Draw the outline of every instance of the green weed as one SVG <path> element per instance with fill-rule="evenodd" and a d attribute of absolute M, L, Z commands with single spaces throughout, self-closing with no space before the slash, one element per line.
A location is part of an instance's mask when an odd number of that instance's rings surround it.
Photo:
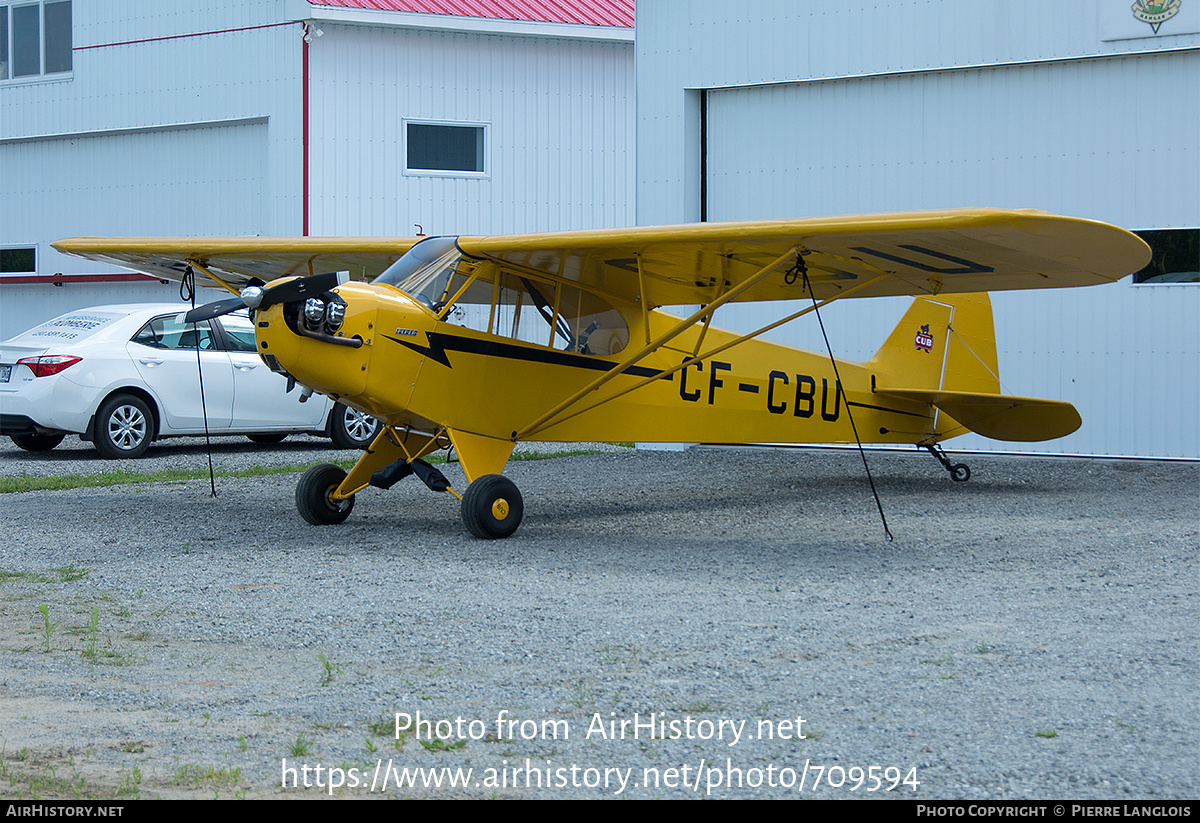
<path fill-rule="evenodd" d="M 320 685 L 324 687 L 330 685 L 337 674 L 341 674 L 343 670 L 341 667 L 334 664 L 322 653 L 318 653 L 317 658 L 322 665 L 323 669 Z"/>
<path fill-rule="evenodd" d="M 49 615 L 49 608 L 47 604 L 43 603 L 38 606 L 38 610 L 43 619 L 43 626 L 41 631 L 43 639 L 43 652 L 48 654 L 51 650 L 51 641 L 53 634 L 57 631 L 57 627 L 52 624 Z"/>

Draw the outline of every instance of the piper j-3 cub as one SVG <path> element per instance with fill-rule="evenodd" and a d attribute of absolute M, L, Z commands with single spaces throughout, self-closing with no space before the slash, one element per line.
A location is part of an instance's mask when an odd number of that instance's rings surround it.
<path fill-rule="evenodd" d="M 349 473 L 333 465 L 315 466 L 299 482 L 295 498 L 301 517 L 313 524 L 342 523 L 368 485 L 385 489 L 410 474 L 461 499 L 461 517 L 471 533 L 484 539 L 511 536 L 523 518 L 523 496 L 502 472 L 515 444 L 523 440 L 911 444 L 931 450 L 956 480 L 968 479 L 967 466 L 949 463 L 937 444 L 969 430 L 999 440 L 1036 441 L 1066 436 L 1082 423 L 1069 402 L 1000 395 L 989 291 L 1111 283 L 1147 264 L 1150 250 L 1139 238 L 1114 226 L 1035 211 L 955 210 L 946 211 L 480 237 L 378 238 L 73 238 L 54 244 L 61 251 L 177 280 L 190 270 L 239 295 L 189 311 L 187 320 L 199 323 L 246 306 L 253 315 L 259 354 L 272 370 L 384 422 L 383 430 Z M 836 300 L 897 295 L 916 298 L 872 360 L 850 363 L 759 339 L 764 332 Z M 734 334 L 712 326 L 713 313 L 730 302 L 779 301 L 781 318 L 750 334 Z M 453 446 L 469 485 L 461 496 L 424 457 Z M 676 316 L 660 307 L 686 307 Z"/>

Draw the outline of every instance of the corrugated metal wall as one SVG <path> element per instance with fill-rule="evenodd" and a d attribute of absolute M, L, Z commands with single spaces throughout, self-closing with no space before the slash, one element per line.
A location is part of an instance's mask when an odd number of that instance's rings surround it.
<path fill-rule="evenodd" d="M 324 35 L 311 44 L 313 169 L 312 234 L 413 234 L 418 223 L 430 234 L 500 233 L 622 225 L 633 223 L 634 187 L 634 119 L 632 46 L 628 44 L 376 28 L 323 24 Z M 485 177 L 405 174 L 403 127 L 406 119 L 485 125 L 488 163 Z"/>
<path fill-rule="evenodd" d="M 1110 31 L 1125 31 L 1121 10 L 1082 3 L 1056 4 L 1052 18 L 1036 3 L 890 3 L 858 8 L 760 2 L 732 7 L 725 3 L 694 2 L 685 21 L 659 0 L 644 0 L 638 7 L 639 119 L 639 223 L 692 221 L 700 216 L 700 100 L 707 102 L 707 212 L 712 220 L 969 206 L 1035 207 L 1144 229 L 1200 226 L 1200 39 L 1192 34 L 1108 40 Z M 1134 285 L 1126 281 L 1111 287 L 994 296 L 1002 382 L 1009 393 L 1065 399 L 1077 404 L 1086 423 L 1076 435 L 1044 444 L 1003 444 L 972 435 L 949 442 L 951 448 L 1200 458 L 1200 285 Z M 832 305 L 824 315 L 836 355 L 869 358 L 902 313 L 905 301 L 859 301 Z M 825 348 L 814 323 L 802 321 L 774 336 L 804 348 Z M 753 307 L 738 307 L 717 321 L 738 328 L 757 328 L 770 318 Z"/>
<path fill-rule="evenodd" d="M 114 270 L 56 253 L 48 244 L 59 238 L 74 235 L 166 235 L 299 233 L 302 223 L 301 78 L 300 24 L 279 25 L 284 2 L 244 3 L 219 0 L 196 4 L 150 4 L 128 0 L 102 3 L 73 2 L 73 67 L 69 78 L 0 85 L 0 243 L 37 245 L 39 274 L 108 274 Z M 178 299 L 178 286 L 117 284 L 8 285 L 0 300 L 0 339 L 64 311 L 101 302 Z"/>
<path fill-rule="evenodd" d="M 74 2 L 74 60 L 70 78 L 0 86 L 0 244 L 37 244 L 39 275 L 110 273 L 52 251 L 49 242 L 70 235 L 300 235 L 304 225 L 303 28 L 296 20 L 312 12 L 304 1 L 282 0 L 249 4 L 224 0 L 179 4 Z M 320 22 L 310 41 L 310 233 L 332 235 L 412 235 L 420 223 L 427 233 L 479 233 L 621 225 L 633 223 L 633 45 L 627 41 L 594 42 L 585 38 L 424 32 L 419 29 Z M 482 179 L 404 175 L 401 126 L 405 118 L 486 123 L 490 172 Z M 0 302 L 0 340 L 74 307 L 114 301 L 176 299 L 174 285 L 8 285 Z"/>

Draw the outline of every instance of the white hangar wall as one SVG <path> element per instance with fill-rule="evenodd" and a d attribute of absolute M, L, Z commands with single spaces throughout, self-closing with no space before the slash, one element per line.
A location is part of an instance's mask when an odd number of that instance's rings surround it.
<path fill-rule="evenodd" d="M 36 276 L 68 275 L 66 284 L 58 288 L 48 283 L 0 285 L 0 340 L 65 311 L 98 303 L 179 300 L 179 284 L 71 281 L 70 276 L 110 275 L 116 270 L 55 252 L 49 244 L 62 237 L 80 235 L 239 235 L 299 233 L 301 224 L 300 24 L 283 22 L 283 2 L 148 3 L 126 0 L 100 2 L 72 2 L 72 64 L 70 74 L 0 82 L 0 246 L 36 246 Z"/>
<path fill-rule="evenodd" d="M 354 12 L 293 0 L 247 3 L 218 0 L 163 4 L 116 0 L 101 4 L 75 0 L 73 7 L 73 66 L 68 74 L 0 84 L 0 246 L 36 246 L 38 276 L 76 276 L 60 289 L 48 283 L 0 285 L 0 340 L 73 308 L 112 302 L 178 299 L 179 284 L 82 282 L 77 278 L 114 272 L 53 251 L 50 242 L 73 235 L 302 235 L 344 235 L 412 235 L 419 223 L 426 233 L 474 234 L 627 225 L 634 223 L 633 32 L 603 27 L 488 21 L 386 12 Z M 484 126 L 488 166 L 481 175 L 406 173 L 403 135 L 407 120 Z M 313 29 L 305 46 L 305 19 Z"/>
<path fill-rule="evenodd" d="M 405 236 L 416 233 L 419 224 L 426 234 L 506 233 L 630 225 L 634 214 L 634 67 L 632 42 L 320 23 L 323 34 L 310 45 L 313 166 L 312 234 Z M 412 123 L 476 127 L 483 131 L 483 170 L 457 173 L 407 169 L 405 146 L 406 125 Z"/>
<path fill-rule="evenodd" d="M 860 7 L 761 1 L 738 5 L 694 0 L 685 19 L 661 0 L 641 0 L 638 7 L 638 222 L 644 224 L 972 206 L 1029 207 L 1113 222 L 1133 230 L 1200 227 L 1200 10 L 1154 32 L 1132 16 L 1127 2 L 1060 2 L 1052 16 L 1037 2 L 892 2 Z M 970 434 L 947 442 L 949 449 L 1200 458 L 1200 283 L 1135 285 L 1128 278 L 1113 286 L 993 295 L 1003 388 L 1009 393 L 1069 400 L 1079 408 L 1085 425 L 1070 437 L 1042 444 L 1005 444 Z M 836 355 L 868 359 L 903 312 L 906 300 L 838 302 L 822 313 Z M 777 331 L 774 339 L 823 351 L 825 347 L 811 317 Z M 741 305 L 717 317 L 718 323 L 748 330 L 766 324 L 770 309 Z"/>

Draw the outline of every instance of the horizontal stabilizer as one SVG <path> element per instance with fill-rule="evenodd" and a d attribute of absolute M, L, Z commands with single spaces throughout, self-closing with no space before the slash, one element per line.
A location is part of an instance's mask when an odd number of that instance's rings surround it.
<path fill-rule="evenodd" d="M 1075 407 L 1068 402 L 987 393 L 910 389 L 877 389 L 876 393 L 934 405 L 970 430 L 990 438 L 1005 441 L 1043 441 L 1066 436 L 1079 428 L 1082 421 Z"/>

